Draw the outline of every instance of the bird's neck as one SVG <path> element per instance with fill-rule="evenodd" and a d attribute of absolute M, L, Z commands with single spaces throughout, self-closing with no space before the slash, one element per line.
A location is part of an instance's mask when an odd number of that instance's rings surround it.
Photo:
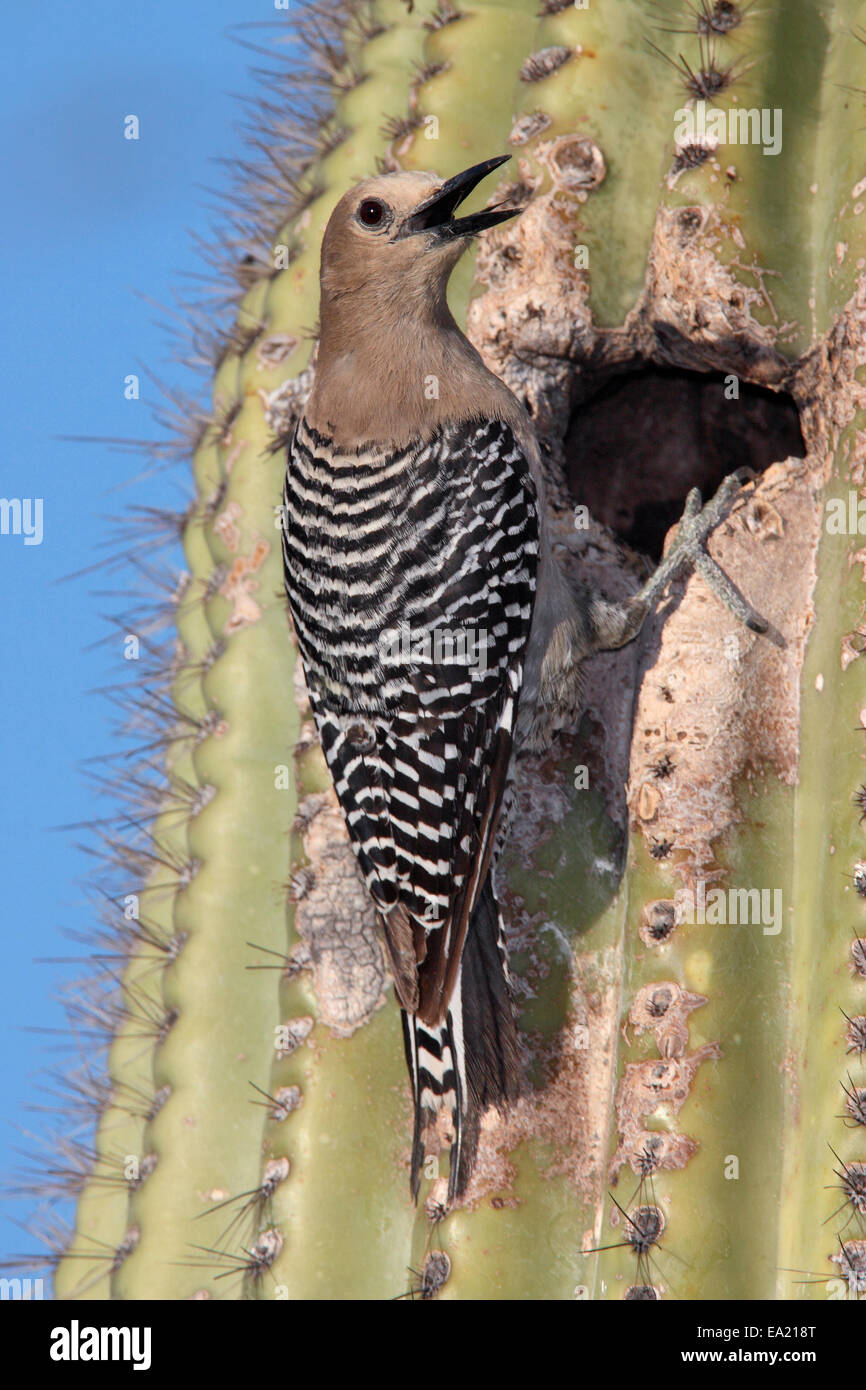
<path fill-rule="evenodd" d="M 479 355 L 460 330 L 448 309 L 443 288 L 441 297 L 360 302 L 368 297 L 356 290 L 350 307 L 345 300 L 333 301 L 323 293 L 320 312 L 320 334 L 314 388 L 304 413 L 314 429 L 333 438 L 338 447 L 351 449 L 366 441 L 402 447 L 414 439 L 428 437 L 446 420 L 480 417 L 507 418 L 513 396 L 484 365 Z"/>

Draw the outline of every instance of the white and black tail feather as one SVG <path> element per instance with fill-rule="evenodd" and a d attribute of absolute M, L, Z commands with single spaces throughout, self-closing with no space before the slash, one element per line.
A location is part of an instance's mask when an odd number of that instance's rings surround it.
<path fill-rule="evenodd" d="M 429 1117 L 444 1109 L 450 1113 L 453 1136 L 450 1158 L 449 1203 L 463 1195 L 474 1168 L 482 1115 L 491 1106 L 501 1109 L 518 1098 L 520 1091 L 520 1061 L 501 919 L 489 876 L 470 920 L 456 984 L 445 1020 L 432 1026 L 403 1011 L 404 1040 L 414 1099 L 414 1127 L 411 1166 L 411 1190 L 417 1199 L 425 1156 L 424 1131 Z"/>

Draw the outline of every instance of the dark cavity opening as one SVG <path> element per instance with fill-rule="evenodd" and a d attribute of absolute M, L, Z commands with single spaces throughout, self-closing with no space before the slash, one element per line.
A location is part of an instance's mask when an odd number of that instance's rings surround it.
<path fill-rule="evenodd" d="M 776 461 L 806 453 L 797 410 L 792 397 L 738 381 L 738 399 L 726 399 L 726 375 L 650 367 L 608 380 L 599 391 L 574 409 L 565 440 L 566 477 L 573 499 L 635 549 L 659 560 L 666 531 L 680 518 L 687 493 L 696 485 L 706 502 L 727 474 L 746 465 L 759 474 Z"/>

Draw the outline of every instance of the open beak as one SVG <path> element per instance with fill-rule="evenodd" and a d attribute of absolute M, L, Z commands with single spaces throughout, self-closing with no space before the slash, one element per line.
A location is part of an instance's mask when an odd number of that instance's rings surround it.
<path fill-rule="evenodd" d="M 505 155 L 490 159 L 469 168 L 446 181 L 434 195 L 418 207 L 404 223 L 398 236 L 403 237 L 425 231 L 434 231 L 441 240 L 470 236 L 519 214 L 524 209 L 496 207 L 455 220 L 452 214 L 486 175 L 504 164 L 511 156 Z"/>

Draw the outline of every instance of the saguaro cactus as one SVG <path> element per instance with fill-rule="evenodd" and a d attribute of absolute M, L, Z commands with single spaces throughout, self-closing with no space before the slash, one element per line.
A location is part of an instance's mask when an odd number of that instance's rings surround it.
<path fill-rule="evenodd" d="M 113 1030 L 95 1137 L 61 1181 L 80 1189 L 75 1230 L 53 1259 L 61 1298 L 151 1297 L 756 1298 L 859 1297 L 866 1288 L 866 686 L 862 683 L 866 337 L 866 6 L 856 0 L 668 3 L 543 0 L 345 0 L 301 8 L 308 67 L 273 77 L 256 141 L 263 157 L 243 172 L 224 274 L 237 285 L 235 323 L 216 355 L 212 413 L 192 451 L 197 501 L 180 523 L 188 570 L 172 602 L 179 638 L 166 691 L 155 685 L 145 704 L 165 751 L 166 787 L 143 788 L 151 840 L 120 854 L 111 937 L 126 959 L 89 1004 Z M 573 572 L 615 597 L 633 591 L 694 484 L 709 491 L 730 468 L 750 463 L 756 475 L 709 547 L 772 626 L 766 637 L 741 630 L 696 575 L 678 586 L 636 644 L 589 663 L 582 727 L 563 731 L 554 754 L 522 761 L 506 898 L 530 1093 L 508 1117 L 490 1116 L 468 1200 L 446 1215 L 433 1166 L 416 1210 L 406 1187 L 410 1121 L 398 1021 L 378 939 L 312 730 L 282 600 L 278 531 L 284 442 L 314 372 L 318 250 L 330 208 L 352 182 L 379 168 L 435 169 L 442 177 L 506 149 L 514 153 L 497 194 L 526 203 L 524 215 L 486 234 L 452 279 L 452 308 L 488 362 L 529 406 L 545 444 L 556 539 Z"/>

